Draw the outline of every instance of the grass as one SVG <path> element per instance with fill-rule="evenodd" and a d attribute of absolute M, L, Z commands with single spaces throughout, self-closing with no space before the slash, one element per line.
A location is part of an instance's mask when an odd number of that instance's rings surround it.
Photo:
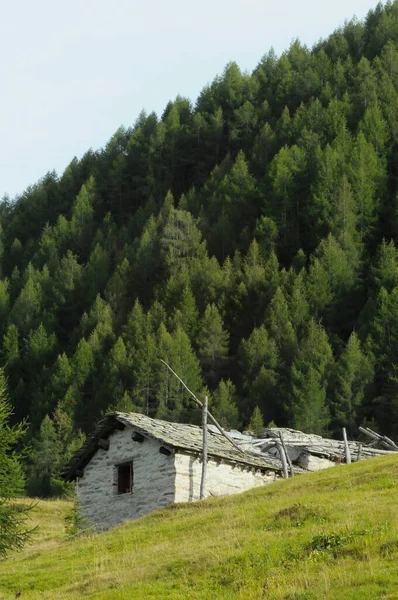
<path fill-rule="evenodd" d="M 398 599 L 398 514 L 397 503 L 398 481 L 398 455 L 339 467 L 282 481 L 236 496 L 183 505 L 175 505 L 133 522 L 126 523 L 106 533 L 72 541 L 64 541 L 63 518 L 72 505 L 65 501 L 39 501 L 31 522 L 39 527 L 33 543 L 23 551 L 12 555 L 0 564 L 0 600 L 9 600 L 21 591 L 21 599 L 46 599 L 69 600 L 87 598 L 102 600 L 131 599 L 176 600 L 253 599 L 318 600 L 322 599 L 349 600 Z"/>

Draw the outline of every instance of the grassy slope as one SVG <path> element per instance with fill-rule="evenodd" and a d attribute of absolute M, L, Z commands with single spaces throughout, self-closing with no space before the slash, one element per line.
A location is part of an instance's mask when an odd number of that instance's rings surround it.
<path fill-rule="evenodd" d="M 67 542 L 63 541 L 62 518 L 70 506 L 65 502 L 39 502 L 34 518 L 41 526 L 31 547 L 0 563 L 0 599 L 12 599 L 19 590 L 23 599 L 75 599 L 79 598 L 114 599 L 257 599 L 262 598 L 283 599 L 398 599 L 398 457 L 393 456 L 341 467 L 280 482 L 233 497 L 214 499 L 194 504 L 173 506 L 137 521 L 128 523 L 104 534 Z"/>

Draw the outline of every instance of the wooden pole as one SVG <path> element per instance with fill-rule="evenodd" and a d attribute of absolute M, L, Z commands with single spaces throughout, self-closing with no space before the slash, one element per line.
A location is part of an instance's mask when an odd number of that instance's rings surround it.
<path fill-rule="evenodd" d="M 292 477 L 294 476 L 293 467 L 292 463 L 284 442 L 283 436 L 281 432 L 279 432 L 279 435 L 280 439 L 286 458 L 290 471 Z"/>
<path fill-rule="evenodd" d="M 278 449 L 282 464 L 283 476 L 284 478 L 288 478 L 288 469 L 287 462 L 284 450 L 282 445 L 280 441 L 276 440 L 276 445 Z"/>
<path fill-rule="evenodd" d="M 204 499 L 206 495 L 206 482 L 207 460 L 207 424 L 208 402 L 208 398 L 209 397 L 205 396 L 202 413 L 203 447 L 202 467 L 202 471 L 200 491 L 200 499 Z"/>
<path fill-rule="evenodd" d="M 359 427 L 359 431 L 360 431 L 371 438 L 374 442 L 380 442 L 384 447 L 392 449 L 393 451 L 397 451 L 398 450 L 398 446 L 389 438 L 387 436 L 383 436 L 373 431 L 369 428 L 367 428 Z"/>
<path fill-rule="evenodd" d="M 217 428 L 220 432 L 239 452 L 245 456 L 247 456 L 246 454 L 223 429 L 209 411 L 207 413 L 208 417 Z M 203 409 L 203 404 L 187 386 L 183 381 L 167 363 L 161 359 L 160 360 L 174 375 L 191 395 L 199 407 Z"/>
<path fill-rule="evenodd" d="M 357 461 L 359 462 L 361 460 L 362 444 L 360 443 L 359 442 L 358 446 Z"/>
<path fill-rule="evenodd" d="M 343 428 L 343 437 L 344 441 L 345 453 L 346 462 L 347 464 L 351 464 L 351 456 L 348 444 L 347 436 L 346 432 L 346 428 Z"/>

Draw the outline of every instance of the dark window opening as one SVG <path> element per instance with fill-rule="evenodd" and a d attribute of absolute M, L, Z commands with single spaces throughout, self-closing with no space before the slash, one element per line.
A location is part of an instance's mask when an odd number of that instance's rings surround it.
<path fill-rule="evenodd" d="M 118 494 L 128 493 L 132 492 L 133 486 L 133 463 L 128 463 L 130 464 L 118 465 Z"/>

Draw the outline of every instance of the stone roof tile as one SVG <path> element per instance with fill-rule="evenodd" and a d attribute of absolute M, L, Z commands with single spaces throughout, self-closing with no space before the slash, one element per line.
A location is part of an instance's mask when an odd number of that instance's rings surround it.
<path fill-rule="evenodd" d="M 108 437 L 119 425 L 129 426 L 146 437 L 154 439 L 176 450 L 181 450 L 198 454 L 202 453 L 202 427 L 188 424 L 172 423 L 152 418 L 136 413 L 128 413 L 114 412 L 108 414 L 99 422 L 94 430 L 87 438 L 80 450 L 76 452 L 62 473 L 63 478 L 68 481 L 76 480 L 76 472 L 84 468 L 94 455 L 98 448 L 98 442 L 100 438 Z M 240 453 L 232 446 L 228 440 L 219 434 L 208 430 L 208 457 L 223 459 L 229 462 L 245 465 L 263 470 L 281 471 L 281 461 L 270 456 L 263 457 L 249 452 Z"/>

